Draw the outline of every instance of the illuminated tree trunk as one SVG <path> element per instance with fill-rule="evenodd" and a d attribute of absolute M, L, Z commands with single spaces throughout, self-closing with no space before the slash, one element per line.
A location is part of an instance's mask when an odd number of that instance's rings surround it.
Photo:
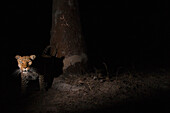
<path fill-rule="evenodd" d="M 58 58 L 65 57 L 63 61 L 64 66 L 63 67 L 63 72 L 66 73 L 82 73 L 84 70 L 86 66 L 87 62 L 87 56 L 86 54 L 84 41 L 81 32 L 81 28 L 79 15 L 78 10 L 78 5 L 77 0 L 53 0 L 52 17 L 52 27 L 50 44 L 51 46 L 51 54 L 52 56 L 56 56 Z"/>

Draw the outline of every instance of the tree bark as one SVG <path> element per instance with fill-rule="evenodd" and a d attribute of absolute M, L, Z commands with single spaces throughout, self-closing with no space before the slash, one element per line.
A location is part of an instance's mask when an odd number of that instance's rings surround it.
<path fill-rule="evenodd" d="M 66 73 L 82 73 L 85 69 L 87 63 L 87 59 L 85 43 L 83 37 L 82 37 L 80 21 L 78 9 L 78 5 L 77 0 L 53 0 L 52 17 L 52 23 L 51 38 L 50 42 L 51 50 L 51 54 L 52 56 L 56 56 L 58 58 L 65 57 L 63 61 L 64 66 L 63 67 L 63 72 Z"/>

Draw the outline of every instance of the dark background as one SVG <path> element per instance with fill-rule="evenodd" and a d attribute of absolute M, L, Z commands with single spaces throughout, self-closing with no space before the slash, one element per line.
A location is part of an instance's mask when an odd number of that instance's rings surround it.
<path fill-rule="evenodd" d="M 80 15 L 82 28 L 82 33 L 84 37 L 86 42 L 89 59 L 90 62 L 96 66 L 102 65 L 104 61 L 107 65 L 110 72 L 120 66 L 133 67 L 133 66 L 141 68 L 146 67 L 169 67 L 170 61 L 170 43 L 169 41 L 170 33 L 169 29 L 170 21 L 168 9 L 169 5 L 167 0 L 123 0 L 119 1 L 109 0 L 102 1 L 96 0 L 79 0 Z M 1 98 L 2 105 L 12 99 L 12 95 L 19 95 L 15 92 L 17 92 L 20 82 L 18 78 L 14 73 L 16 69 L 18 69 L 16 60 L 14 56 L 18 54 L 20 55 L 41 54 L 44 48 L 49 45 L 52 16 L 51 14 L 52 10 L 52 0 L 6 0 L 1 3 L 2 7 L 1 20 L 1 36 L 0 40 L 1 50 L 1 78 L 0 84 L 2 93 L 1 94 L 2 100 Z"/>
<path fill-rule="evenodd" d="M 112 70 L 112 67 L 121 66 L 148 66 L 152 65 L 157 66 L 169 66 L 170 62 L 170 51 L 169 40 L 170 30 L 169 32 L 170 19 L 168 16 L 168 6 L 169 8 L 168 0 L 156 0 L 138 1 L 134 0 L 112 1 L 84 0 L 86 1 L 79 0 L 80 15 L 82 28 L 82 33 L 84 37 L 86 42 L 89 59 L 92 63 L 97 65 L 105 62 Z M 23 55 L 37 54 L 41 54 L 44 48 L 49 45 L 52 16 L 52 0 L 11 0 L 3 2 L 2 17 L 3 18 L 2 25 L 2 32 L 0 41 L 1 43 L 1 53 L 4 55 L 1 55 L 2 69 L 6 72 L 11 73 L 17 68 L 17 64 L 15 58 L 14 58 L 16 54 Z"/>
<path fill-rule="evenodd" d="M 146 1 L 124 0 L 123 1 L 109 2 L 88 2 L 88 1 L 80 3 L 80 11 L 83 29 L 84 36 L 85 36 L 89 53 L 96 59 L 101 58 L 101 62 L 104 61 L 112 67 L 115 65 L 127 65 L 144 66 L 148 65 L 167 66 L 169 63 L 169 53 L 170 48 L 169 43 L 169 28 L 170 20 L 168 16 L 168 1 L 164 1 L 160 0 L 154 1 L 150 0 Z"/>

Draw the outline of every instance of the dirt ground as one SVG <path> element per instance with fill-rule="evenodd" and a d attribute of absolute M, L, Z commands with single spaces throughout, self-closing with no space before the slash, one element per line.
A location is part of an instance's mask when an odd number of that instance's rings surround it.
<path fill-rule="evenodd" d="M 170 113 L 170 73 L 165 71 L 161 71 L 160 73 L 154 73 L 132 72 L 125 72 L 117 74 L 109 78 L 104 76 L 99 73 L 93 73 L 82 75 L 77 75 L 61 76 L 54 79 L 52 87 L 46 92 L 41 92 L 36 89 L 31 91 L 27 93 L 27 95 L 22 96 L 18 96 L 12 100 L 6 101 L 1 111 L 4 111 L 1 113 Z"/>

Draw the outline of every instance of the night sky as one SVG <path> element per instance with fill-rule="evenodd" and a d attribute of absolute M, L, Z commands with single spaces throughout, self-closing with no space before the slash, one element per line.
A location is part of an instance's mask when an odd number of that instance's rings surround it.
<path fill-rule="evenodd" d="M 135 0 L 112 1 L 112 0 L 103 2 L 96 0 L 79 0 L 80 15 L 82 28 L 82 33 L 85 39 L 88 53 L 90 60 L 98 63 L 105 62 L 109 65 L 132 65 L 130 64 L 139 65 L 147 64 L 149 63 L 155 65 L 167 65 L 170 61 L 170 49 L 169 38 L 170 32 L 169 30 L 170 20 L 168 16 L 168 0 L 137 1 Z M 43 49 L 48 45 L 49 45 L 52 16 L 51 14 L 52 10 L 52 0 L 11 0 L 3 3 L 3 11 L 2 15 L 3 21 L 3 31 L 1 35 L 1 44 L 2 52 L 6 54 L 3 55 L 3 60 L 4 64 L 7 62 L 13 62 L 16 54 L 24 55 L 35 54 L 41 54 Z"/>

